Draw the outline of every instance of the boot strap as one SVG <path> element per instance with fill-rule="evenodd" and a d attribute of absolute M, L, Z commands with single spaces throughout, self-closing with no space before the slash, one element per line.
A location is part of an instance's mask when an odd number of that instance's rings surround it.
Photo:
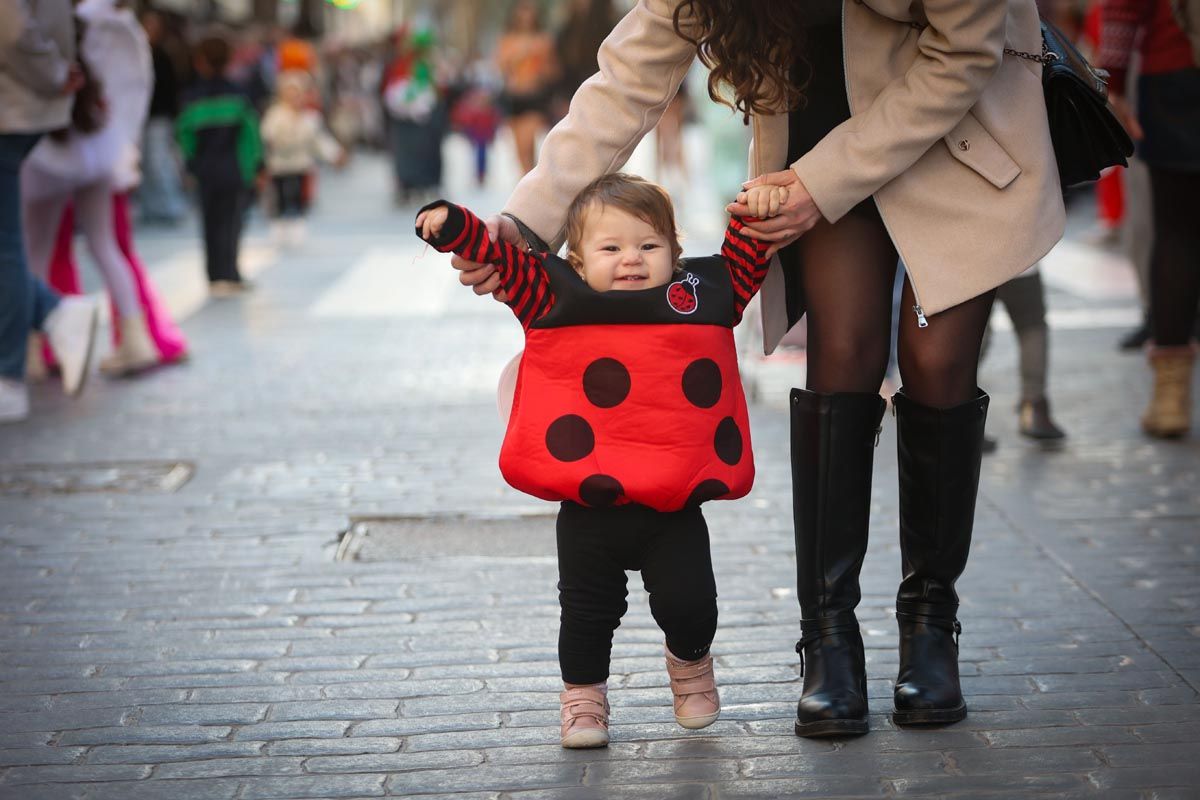
<path fill-rule="evenodd" d="M 849 617 L 843 616 L 805 620 L 801 620 L 802 635 L 795 647 L 797 653 L 800 657 L 800 678 L 805 676 L 805 659 L 804 650 L 807 645 L 826 637 L 843 633 L 860 632 L 860 625 L 855 616 L 851 613 Z"/>
<path fill-rule="evenodd" d="M 927 625 L 949 631 L 954 634 L 954 644 L 957 652 L 959 648 L 959 640 L 962 630 L 961 624 L 954 616 L 948 617 L 911 611 L 905 611 L 898 608 L 895 615 L 897 620 L 907 622 Z M 919 604 L 919 608 L 925 609 L 930 607 Z"/>

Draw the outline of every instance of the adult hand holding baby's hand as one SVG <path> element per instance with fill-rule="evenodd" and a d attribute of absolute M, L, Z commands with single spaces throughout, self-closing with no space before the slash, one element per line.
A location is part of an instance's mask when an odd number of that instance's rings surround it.
<path fill-rule="evenodd" d="M 749 216 L 764 220 L 776 216 L 780 213 L 781 207 L 786 201 L 789 195 L 788 188 L 781 186 L 767 185 L 763 184 L 751 187 L 736 196 L 736 202 L 745 205 L 749 210 Z"/>
<path fill-rule="evenodd" d="M 794 170 L 788 169 L 778 172 L 765 174 L 743 184 L 744 193 L 749 201 L 751 190 L 763 186 L 784 188 L 787 196 L 780 201 L 776 215 L 747 226 L 743 229 L 746 234 L 762 240 L 772 242 L 767 255 L 774 255 L 781 248 L 795 241 L 812 228 L 822 219 L 820 210 Z M 740 200 L 725 207 L 728 213 L 739 216 L 751 216 L 751 209 L 738 195 Z M 768 196 L 767 205 L 770 209 L 770 200 Z"/>
<path fill-rule="evenodd" d="M 499 276 L 494 265 L 470 261 L 455 254 L 451 259 L 451 265 L 460 271 L 459 279 L 462 284 L 471 288 L 477 295 L 492 294 L 495 299 L 501 302 L 507 302 L 508 296 L 501 286 Z M 496 215 L 486 219 L 484 224 L 488 234 L 493 240 L 508 242 L 524 249 L 525 244 L 518 228 L 513 220 L 507 217 Z"/>
<path fill-rule="evenodd" d="M 421 212 L 416 219 L 416 225 L 421 231 L 421 238 L 427 240 L 438 237 L 448 217 L 448 209 L 444 206 L 440 206 L 433 209 Z"/>

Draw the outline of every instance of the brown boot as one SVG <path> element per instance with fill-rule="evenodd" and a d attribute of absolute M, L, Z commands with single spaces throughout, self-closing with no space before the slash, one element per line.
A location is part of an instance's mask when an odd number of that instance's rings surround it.
<path fill-rule="evenodd" d="M 1161 438 L 1175 438 L 1183 436 L 1189 431 L 1191 406 L 1190 391 L 1195 353 L 1189 345 L 1166 347 L 1154 347 L 1150 352 L 1149 359 L 1154 372 L 1153 394 L 1148 407 L 1142 418 L 1142 427 L 1147 434 Z"/>

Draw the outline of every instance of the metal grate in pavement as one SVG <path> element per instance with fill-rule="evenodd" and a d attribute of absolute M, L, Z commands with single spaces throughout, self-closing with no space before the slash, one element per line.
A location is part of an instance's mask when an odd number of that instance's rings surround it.
<path fill-rule="evenodd" d="M 390 561 L 421 557 L 444 556 L 541 557 L 555 554 L 555 514 L 525 514 L 513 516 L 496 516 L 444 515 L 357 517 L 351 519 L 350 527 L 340 534 L 335 559 L 339 561 Z"/>
<path fill-rule="evenodd" d="M 187 482 L 194 472 L 194 465 L 188 462 L 166 461 L 123 461 L 111 462 L 41 464 L 0 464 L 0 495 L 33 496 L 51 494 L 71 494 L 105 492 L 119 493 L 174 492 Z"/>

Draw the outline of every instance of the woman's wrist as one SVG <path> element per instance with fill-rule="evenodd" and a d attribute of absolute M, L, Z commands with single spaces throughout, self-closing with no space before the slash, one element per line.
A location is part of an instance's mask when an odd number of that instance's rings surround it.
<path fill-rule="evenodd" d="M 524 245 L 523 249 L 539 252 L 549 252 L 549 245 L 516 216 L 507 212 L 501 212 L 501 216 L 506 217 L 514 223 L 520 233 Z"/>

